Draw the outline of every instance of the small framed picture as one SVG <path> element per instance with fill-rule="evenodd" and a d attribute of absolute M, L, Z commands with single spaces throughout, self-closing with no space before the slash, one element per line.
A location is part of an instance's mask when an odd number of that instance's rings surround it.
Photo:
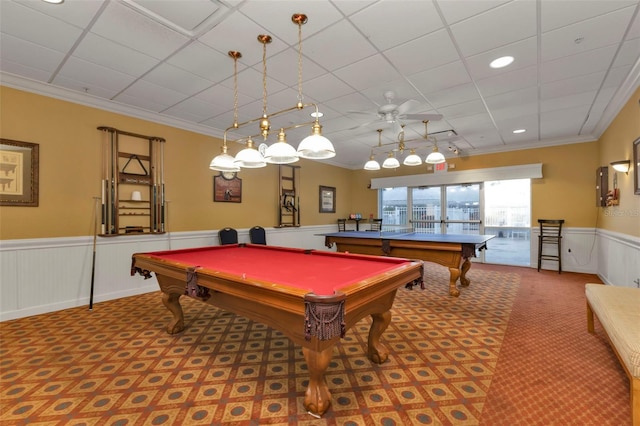
<path fill-rule="evenodd" d="M 5 206 L 16 206 L 37 207 L 39 200 L 39 144 L 5 139 L 0 139 L 0 205 Z"/>
<path fill-rule="evenodd" d="M 633 142 L 633 169 L 635 194 L 640 196 L 640 141 L 640 137 Z"/>
<path fill-rule="evenodd" d="M 335 213 L 336 195 L 336 187 L 320 186 L 319 189 L 319 213 Z"/>

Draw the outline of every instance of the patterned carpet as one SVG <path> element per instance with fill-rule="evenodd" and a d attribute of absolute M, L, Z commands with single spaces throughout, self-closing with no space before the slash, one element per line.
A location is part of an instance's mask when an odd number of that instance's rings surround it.
<path fill-rule="evenodd" d="M 237 425 L 401 425 L 554 424 L 541 417 L 539 423 L 529 417 L 513 422 L 514 401 L 503 407 L 492 397 L 497 366 L 514 364 L 516 360 L 504 360 L 501 353 L 511 315 L 521 284 L 521 268 L 506 268 L 477 265 L 467 274 L 473 283 L 457 299 L 447 296 L 448 273 L 444 268 L 427 264 L 425 271 L 426 290 L 399 290 L 394 306 L 392 323 L 382 337 L 390 353 L 389 360 L 380 366 L 370 362 L 365 354 L 369 322 L 364 320 L 351 329 L 337 347 L 326 375 L 332 395 L 332 405 L 320 420 L 306 413 L 302 405 L 308 377 L 302 351 L 276 330 L 183 297 L 187 330 L 172 337 L 163 330 L 171 316 L 160 301 L 159 292 L 94 305 L 94 311 L 78 308 L 0 323 L 0 424 L 5 425 Z M 609 403 L 623 423 L 606 423 L 613 418 L 590 414 L 594 424 L 622 424 L 630 418 L 627 383 L 625 398 L 613 397 Z M 613 370 L 613 387 L 620 387 L 619 367 L 608 363 L 598 377 L 606 381 Z M 608 347 L 586 332 L 583 312 L 577 321 L 593 346 L 607 357 Z M 512 370 L 502 368 L 503 395 L 512 394 Z M 539 395 L 534 393 L 519 405 L 534 406 Z M 493 401 L 488 419 L 482 414 L 488 401 Z M 566 395 L 560 395 L 560 405 L 570 403 Z M 524 371 L 532 382 L 537 372 Z"/>

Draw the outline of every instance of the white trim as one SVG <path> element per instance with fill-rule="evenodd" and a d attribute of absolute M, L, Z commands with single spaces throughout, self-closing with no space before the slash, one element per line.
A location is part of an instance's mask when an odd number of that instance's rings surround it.
<path fill-rule="evenodd" d="M 371 180 L 371 188 L 375 189 L 395 187 L 412 187 L 472 183 L 496 180 L 521 179 L 530 178 L 542 178 L 542 163 L 533 164 L 469 170 L 456 172 L 426 174 L 381 178 L 375 178 Z"/>

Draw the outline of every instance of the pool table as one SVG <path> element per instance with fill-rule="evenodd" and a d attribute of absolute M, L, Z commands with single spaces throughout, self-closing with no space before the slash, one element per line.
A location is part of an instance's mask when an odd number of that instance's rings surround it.
<path fill-rule="evenodd" d="M 375 363 L 385 362 L 389 354 L 378 340 L 391 321 L 390 311 L 398 288 L 422 278 L 422 262 L 403 259 L 247 244 L 229 245 L 134 254 L 132 258 L 131 275 L 138 273 L 149 279 L 154 272 L 161 290 L 163 303 L 174 316 L 166 329 L 171 335 L 184 330 L 184 320 L 179 298 L 184 295 L 265 324 L 285 334 L 295 343 L 301 345 L 310 376 L 303 404 L 309 413 L 319 417 L 330 407 L 331 397 L 324 374 L 331 359 L 333 348 L 347 330 L 369 314 L 373 319 L 369 334 L 367 356 Z"/>
<path fill-rule="evenodd" d="M 450 296 L 458 297 L 460 292 L 456 285 L 456 280 L 460 279 L 461 286 L 468 287 L 471 281 L 465 276 L 471 265 L 470 258 L 475 257 L 477 251 L 486 249 L 487 241 L 494 237 L 493 235 L 439 234 L 388 231 L 384 232 L 360 231 L 347 231 L 334 233 L 320 234 L 325 237 L 325 244 L 329 249 L 335 244 L 339 252 L 345 252 L 384 256 L 391 256 L 416 259 L 432 262 L 448 267 L 450 272 L 449 291 Z"/>

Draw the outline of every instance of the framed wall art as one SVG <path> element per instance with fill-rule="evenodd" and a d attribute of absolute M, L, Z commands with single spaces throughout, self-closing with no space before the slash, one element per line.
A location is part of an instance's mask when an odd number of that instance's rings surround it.
<path fill-rule="evenodd" d="M 319 189 L 319 213 L 335 213 L 336 203 L 336 187 L 320 186 Z"/>
<path fill-rule="evenodd" d="M 640 196 L 640 137 L 633 142 L 633 165 L 632 163 L 633 170 L 635 194 Z"/>
<path fill-rule="evenodd" d="M 39 199 L 39 145 L 34 143 L 25 142 L 6 139 L 0 139 L 0 206 L 14 206 L 37 207 Z"/>
<path fill-rule="evenodd" d="M 220 174 L 214 177 L 214 189 L 213 196 L 215 202 L 226 202 L 241 203 L 242 199 L 242 180 L 238 178 L 235 172 L 221 172 Z"/>

